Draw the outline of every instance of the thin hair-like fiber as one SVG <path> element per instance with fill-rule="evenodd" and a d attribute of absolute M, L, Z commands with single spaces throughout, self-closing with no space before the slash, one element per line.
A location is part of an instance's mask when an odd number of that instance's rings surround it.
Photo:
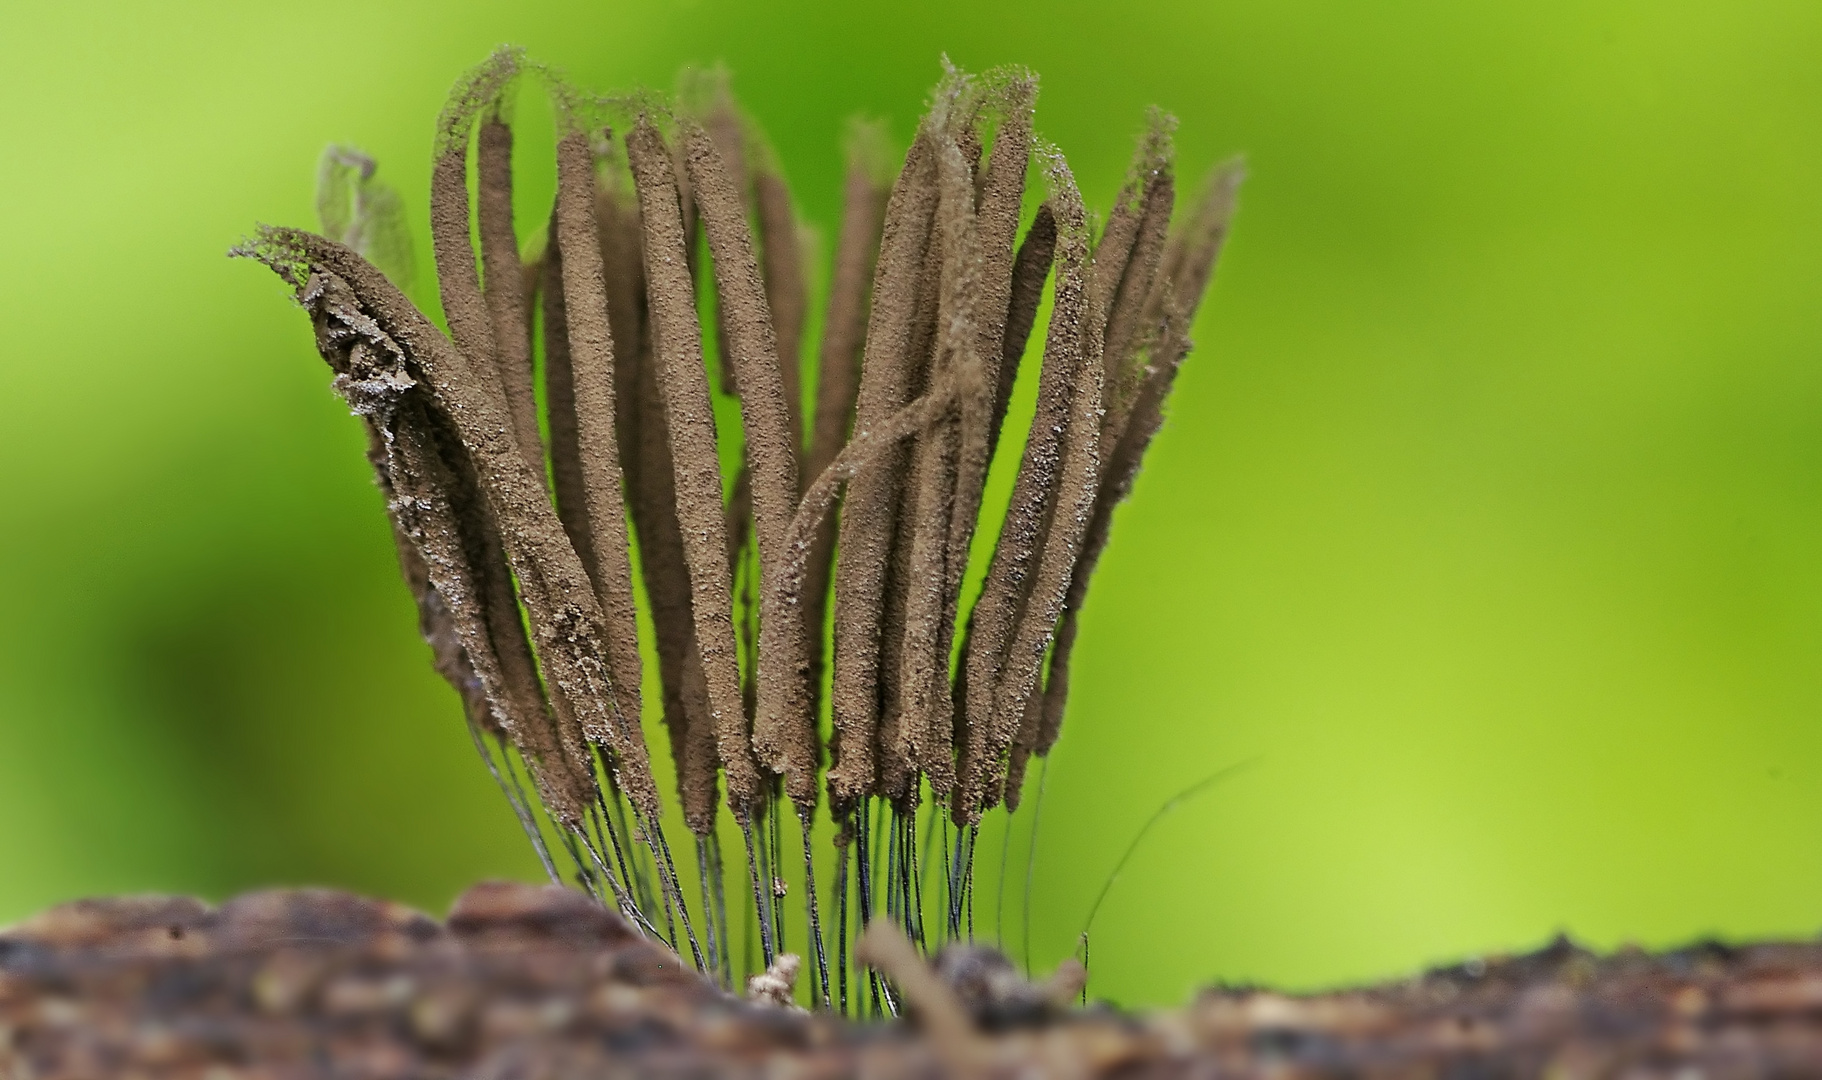
<path fill-rule="evenodd" d="M 644 256 L 654 349 L 673 458 L 677 513 L 691 585 L 691 610 L 717 750 L 725 775 L 728 802 L 737 822 L 749 824 L 760 794 L 760 775 L 751 749 L 741 697 L 722 511 L 722 485 L 716 449 L 714 419 L 706 380 L 678 189 L 669 148 L 650 121 L 641 115 L 624 141 L 634 175 L 644 233 Z"/>

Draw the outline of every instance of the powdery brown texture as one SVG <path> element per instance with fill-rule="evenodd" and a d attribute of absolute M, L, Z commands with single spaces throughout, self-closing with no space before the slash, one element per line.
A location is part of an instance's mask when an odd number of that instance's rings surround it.
<path fill-rule="evenodd" d="M 1015 729 L 1014 745 L 1030 748 L 1035 744 L 1034 720 L 1042 711 L 1032 706 L 1044 654 L 1050 645 L 1093 510 L 1101 473 L 1100 429 L 1103 405 L 1102 331 L 1092 311 L 1080 327 L 1074 348 L 1076 369 L 1055 497 L 1045 529 L 1040 558 L 1011 642 L 994 701 L 995 739 Z M 1059 160 L 1052 164 L 1052 181 L 1066 245 L 1070 220 L 1082 214 L 1079 194 L 1065 164 Z"/>
<path fill-rule="evenodd" d="M 1045 544 L 1046 523 L 1055 504 L 1065 433 L 1070 427 L 1089 308 L 1089 271 L 1085 212 L 1071 182 L 1054 186 L 1048 204 L 1057 223 L 1056 276 L 1053 302 L 1039 380 L 1038 398 L 1009 507 L 979 599 L 971 613 L 966 672 L 966 741 L 963 747 L 961 785 L 952 813 L 957 824 L 977 824 L 981 812 L 999 799 L 1002 762 L 1014 739 L 1020 717 L 1000 703 L 1003 677 Z M 1064 168 L 1056 179 L 1068 179 Z"/>
<path fill-rule="evenodd" d="M 908 811 L 921 795 L 916 764 L 910 751 L 911 731 L 921 719 L 907 710 L 909 691 L 904 681 L 907 637 L 911 630 L 914 573 L 912 563 L 917 531 L 921 526 L 917 469 L 918 445 L 907 446 L 903 462 L 893 477 L 898 503 L 889 562 L 885 576 L 878 665 L 880 795 Z M 933 379 L 947 240 L 942 223 L 942 175 L 946 144 L 961 152 L 965 165 L 970 151 L 978 155 L 978 140 L 965 150 L 955 129 L 970 86 L 966 79 L 953 71 L 935 91 L 938 101 L 921 125 L 937 162 L 933 179 L 938 189 L 936 213 L 916 285 L 916 299 L 903 372 L 907 396 L 920 394 Z M 919 433 L 917 443 L 925 445 L 953 437 L 952 422 L 938 415 L 931 430 Z M 952 482 L 945 482 L 937 505 L 930 506 L 938 524 L 946 523 L 948 502 L 952 495 Z"/>
<path fill-rule="evenodd" d="M 803 334 L 808 302 L 801 237 L 788 186 L 777 168 L 768 164 L 757 171 L 753 180 L 766 300 L 774 328 L 779 371 L 787 409 L 789 436 L 802 464 L 804 431 L 802 409 L 801 359 Z M 800 483 L 808 483 L 808 478 L 800 474 Z"/>
<path fill-rule="evenodd" d="M 1055 219 L 1049 203 L 1040 206 L 1019 247 L 1012 274 L 1007 320 L 1003 334 L 994 403 L 989 430 L 987 451 L 990 461 L 997 448 L 1004 419 L 1041 302 L 1043 285 L 1049 274 L 1054 255 L 1057 237 Z"/>
<path fill-rule="evenodd" d="M 952 583 L 959 585 L 960 570 L 952 566 L 951 527 L 956 507 L 958 458 L 964 442 L 976 437 L 983 440 L 989 405 L 980 360 L 974 351 L 979 330 L 978 283 L 982 258 L 968 151 L 947 131 L 937 141 L 939 185 L 938 224 L 942 241 L 936 351 L 930 379 L 955 381 L 960 391 L 956 408 L 941 415 L 918 438 L 913 457 L 908 560 L 896 741 L 888 752 L 903 761 L 902 772 L 921 772 L 929 779 L 934 797 L 946 801 L 954 785 L 953 715 L 949 676 L 949 651 L 954 614 Z"/>
<path fill-rule="evenodd" d="M 529 462 L 541 462 L 543 454 L 537 415 L 527 297 L 513 218 L 513 189 L 511 159 L 513 139 L 510 127 L 495 114 L 481 121 L 476 137 L 477 217 L 481 246 L 484 298 L 493 334 L 493 354 L 521 450 Z"/>
<path fill-rule="evenodd" d="M 1104 437 L 1110 439 L 1094 512 L 1073 577 L 1053 649 L 1044 691 L 1043 715 L 1033 748 L 1037 754 L 1047 754 L 1060 735 L 1069 689 L 1069 674 L 1081 606 L 1085 601 L 1090 580 L 1109 538 L 1114 508 L 1128 496 L 1149 445 L 1163 422 L 1163 406 L 1191 344 L 1188 334 L 1225 241 L 1243 168 L 1235 161 L 1215 170 L 1183 227 L 1168 239 L 1145 307 L 1159 323 L 1144 347 L 1151 357 L 1142 372 L 1124 423 Z"/>
<path fill-rule="evenodd" d="M 616 353 L 617 406 L 621 417 L 619 431 L 630 513 L 638 535 L 641 571 L 651 614 L 663 696 L 663 717 L 669 736 L 679 799 L 687 828 L 699 837 L 713 829 L 718 796 L 717 761 L 712 717 L 692 620 L 689 573 L 676 509 L 673 460 L 645 300 L 641 222 L 634 193 L 615 186 L 600 191 L 596 200 L 601 244 L 608 281 L 610 323 L 621 346 Z"/>
<path fill-rule="evenodd" d="M 835 631 L 831 703 L 833 716 L 832 763 L 827 779 L 832 806 L 842 813 L 875 789 L 879 772 L 875 743 L 879 733 L 880 634 L 887 573 L 892 553 L 903 459 L 902 448 L 895 445 L 856 473 L 844 496 L 835 567 Z M 912 323 L 916 316 L 916 282 L 920 279 L 936 207 L 935 160 L 929 141 L 921 132 L 911 146 L 888 201 L 874 282 L 854 425 L 857 441 L 910 401 L 909 375 Z"/>
<path fill-rule="evenodd" d="M 601 614 L 588 579 L 535 474 L 519 452 L 497 383 L 486 368 L 473 367 L 380 273 L 347 248 L 297 230 L 262 229 L 259 243 L 342 277 L 379 326 L 401 345 L 412 366 L 412 375 L 430 386 L 475 466 L 479 484 L 499 525 L 508 561 L 521 596 L 561 731 L 583 731 L 610 725 L 612 701 Z"/>
<path fill-rule="evenodd" d="M 641 116 L 626 139 L 644 226 L 644 257 L 655 354 L 673 458 L 676 505 L 690 577 L 693 620 L 718 754 L 725 772 L 728 801 L 736 819 L 743 824 L 750 821 L 760 794 L 760 778 L 750 745 L 741 696 L 732 618 L 732 598 L 722 517 L 722 496 L 713 416 L 705 374 L 677 186 L 668 147 L 651 123 Z"/>
<path fill-rule="evenodd" d="M 587 509 L 573 377 L 569 348 L 561 260 L 553 217 L 550 242 L 542 264 L 542 278 L 539 291 L 543 317 L 545 402 L 549 436 L 549 470 L 560 520 L 585 566 L 594 562 Z"/>
<path fill-rule="evenodd" d="M 640 725 L 642 668 L 631 579 L 622 473 L 616 431 L 616 367 L 597 222 L 594 160 L 585 132 L 571 131 L 558 141 L 557 248 L 560 253 L 581 473 L 593 561 L 587 567 L 603 617 L 612 698 L 607 729 L 587 732 L 592 740 L 612 748 L 618 780 L 641 813 L 654 819 L 661 810 Z"/>
<path fill-rule="evenodd" d="M 776 342 L 743 201 L 706 130 L 686 123 L 683 132 L 687 166 L 713 259 L 718 305 L 738 386 L 761 572 L 756 710 L 752 746 L 762 766 L 784 777 L 787 792 L 800 809 L 815 805 L 818 755 L 807 684 L 807 651 L 801 606 L 786 604 L 778 575 L 785 557 L 785 542 L 798 497 L 797 448 L 791 430 Z"/>
<path fill-rule="evenodd" d="M 1016 257 L 1015 244 L 1032 144 L 1032 116 L 1037 90 L 1036 77 L 1021 72 L 1000 89 L 993 100 L 1001 115 L 986 169 L 981 175 L 975 225 L 979 264 L 971 283 L 975 321 L 974 357 L 981 368 L 982 388 L 964 411 L 957 456 L 955 494 L 948 534 L 946 604 L 942 653 L 946 667 L 961 586 L 978 520 L 982 495 L 1003 405 L 999 401 L 1002 383 L 1008 395 L 1031 323 L 1025 319 L 1018 352 L 1008 360 L 1004 343 L 1014 314 Z"/>
<path fill-rule="evenodd" d="M 495 616 L 498 600 L 490 594 L 505 575 L 498 535 L 483 511 L 471 468 L 459 446 L 438 447 L 432 400 L 411 371 L 405 348 L 374 320 L 346 281 L 334 273 L 293 267 L 271 256 L 290 254 L 270 248 L 260 256 L 293 283 L 316 328 L 318 349 L 337 376 L 336 386 L 370 425 L 370 456 L 401 546 L 401 565 L 419 600 L 421 621 L 441 668 L 461 693 L 473 717 L 478 692 L 493 720 L 487 726 L 507 733 L 531 764 L 541 794 L 561 819 L 577 820 L 592 788 L 576 774 L 576 755 L 560 747 L 546 712 L 507 580 L 507 605 L 515 618 L 509 627 Z M 447 635 L 453 635 L 461 655 L 452 657 Z"/>
<path fill-rule="evenodd" d="M 842 215 L 820 349 L 814 426 L 802 480 L 807 488 L 829 465 L 848 440 L 860 377 L 860 361 L 866 323 L 869 285 L 874 274 L 888 190 L 858 150 L 851 147 L 844 189 Z M 806 627 L 809 632 L 809 682 L 813 701 L 820 691 L 824 657 L 824 629 L 835 546 L 837 518 L 826 515 L 818 525 L 809 555 L 803 597 Z"/>

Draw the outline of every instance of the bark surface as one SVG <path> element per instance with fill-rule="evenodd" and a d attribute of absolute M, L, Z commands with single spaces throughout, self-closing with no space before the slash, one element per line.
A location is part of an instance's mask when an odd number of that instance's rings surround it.
<path fill-rule="evenodd" d="M 492 882 L 470 889 L 442 922 L 400 906 L 322 890 L 251 893 L 214 908 L 189 898 L 135 897 L 64 904 L 0 934 L 0 1075 L 36 1077 L 554 1077 L 707 1075 L 1412 1077 L 1509 1076 L 1745 1077 L 1822 1075 L 1822 943 L 1708 944 L 1656 955 L 1634 950 L 1601 957 L 1563 940 L 1530 955 L 1482 960 L 1383 985 L 1304 997 L 1243 988 L 1207 991 L 1184 1008 L 1147 1015 L 1058 1008 L 1054 989 L 1025 983 L 991 950 L 949 950 L 926 969 L 897 972 L 912 1011 L 908 1023 L 866 1025 L 743 1000 L 722 992 L 578 892 Z"/>

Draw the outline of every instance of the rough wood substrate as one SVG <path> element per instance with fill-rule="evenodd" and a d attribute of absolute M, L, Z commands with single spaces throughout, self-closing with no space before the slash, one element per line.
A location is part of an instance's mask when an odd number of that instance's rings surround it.
<path fill-rule="evenodd" d="M 908 1023 L 862 1026 L 728 997 L 578 892 L 493 882 L 470 889 L 442 923 L 404 907 L 325 890 L 250 893 L 214 909 L 190 898 L 146 897 L 83 901 L 54 908 L 0 935 L 0 1076 L 45 1079 L 105 1076 L 268 1078 L 700 1076 L 1103 1076 L 1446 1077 L 1450 1076 L 1801 1077 L 1822 1075 L 1822 944 L 1701 945 L 1657 956 L 1631 950 L 1600 958 L 1563 940 L 1526 957 L 1490 958 L 1379 986 L 1303 998 L 1244 988 L 1207 991 L 1181 1010 L 1129 1016 L 1104 1008 L 1060 1012 L 987 950 L 944 954 L 921 993 L 946 996 Z"/>

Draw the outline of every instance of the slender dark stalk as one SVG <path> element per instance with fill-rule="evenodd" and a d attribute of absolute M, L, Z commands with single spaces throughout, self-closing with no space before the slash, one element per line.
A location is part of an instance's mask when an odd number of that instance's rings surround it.
<path fill-rule="evenodd" d="M 714 897 L 715 920 L 718 926 L 722 945 L 722 981 L 724 988 L 732 988 L 732 964 L 730 927 L 728 922 L 725 883 L 725 873 L 719 834 L 712 831 L 709 835 L 709 846 Z"/>
<path fill-rule="evenodd" d="M 698 972 L 707 972 L 709 967 L 697 938 L 679 884 L 675 864 L 660 821 L 654 819 L 640 821 L 640 828 L 648 839 L 648 844 L 655 843 L 654 852 L 657 868 L 666 897 L 667 909 L 674 905 L 690 948 L 692 959 Z"/>
<path fill-rule="evenodd" d="M 965 878 L 963 884 L 964 898 L 967 914 L 967 940 L 971 944 L 975 941 L 974 876 L 976 846 L 978 841 L 979 825 L 968 826 L 968 852 L 965 862 Z"/>
<path fill-rule="evenodd" d="M 702 834 L 693 834 L 696 855 L 707 952 L 708 975 L 725 989 L 729 988 L 722 978 L 721 952 L 724 944 L 720 938 L 712 895 L 711 868 L 707 842 Z"/>
<path fill-rule="evenodd" d="M 836 922 L 835 945 L 836 953 L 835 968 L 838 986 L 837 997 L 839 1015 L 849 1017 L 849 978 L 847 954 L 850 871 L 850 855 L 854 844 L 847 838 L 848 822 L 844 821 L 838 825 L 835 879 Z"/>
<path fill-rule="evenodd" d="M 781 837 L 782 817 L 775 788 L 767 803 L 766 815 L 762 820 L 762 876 L 767 887 L 766 894 L 771 910 L 774 952 L 778 954 L 789 952 L 785 937 L 785 925 L 779 902 L 784 898 L 783 856 Z"/>
<path fill-rule="evenodd" d="M 972 836 L 972 828 L 964 830 L 958 829 L 954 858 L 950 866 L 948 892 L 949 899 L 948 910 L 949 935 L 952 940 L 960 937 L 963 893 L 967 871 L 971 870 L 972 846 L 963 842 L 963 836 Z M 968 870 L 964 870 L 965 848 Z"/>
<path fill-rule="evenodd" d="M 773 932 L 769 914 L 770 905 L 762 892 L 760 856 L 756 848 L 752 825 L 750 821 L 741 824 L 746 847 L 750 881 L 758 919 L 764 968 L 770 968 L 775 958 Z M 768 884 L 764 892 L 770 892 Z"/>
<path fill-rule="evenodd" d="M 594 879 L 582 857 L 572 830 L 559 830 L 563 843 L 575 867 L 575 880 L 596 902 L 606 906 L 606 902 L 596 885 Z"/>
<path fill-rule="evenodd" d="M 817 883 L 812 839 L 812 816 L 808 811 L 800 812 L 799 819 L 804 858 L 805 890 L 809 929 L 815 956 L 817 981 L 816 991 L 824 1011 L 830 1008 L 829 964 L 821 924 L 816 884 Z"/>
<path fill-rule="evenodd" d="M 561 878 L 556 870 L 547 845 L 537 824 L 522 788 L 506 781 L 491 749 L 487 746 L 479 726 L 471 720 L 467 725 L 476 749 L 526 834 L 542 866 L 554 884 L 561 884 Z M 501 742 L 501 754 L 505 754 L 504 742 Z"/>

